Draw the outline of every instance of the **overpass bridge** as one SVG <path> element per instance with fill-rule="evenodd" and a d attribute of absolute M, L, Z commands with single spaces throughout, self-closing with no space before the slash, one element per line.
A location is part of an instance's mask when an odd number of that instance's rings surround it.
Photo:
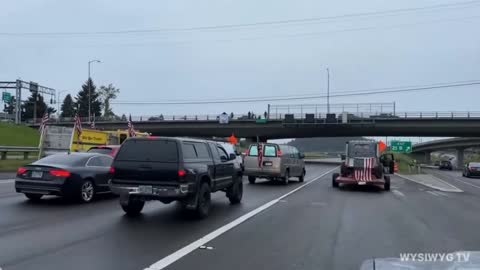
<path fill-rule="evenodd" d="M 453 149 L 456 150 L 457 162 L 457 166 L 461 166 L 464 162 L 464 150 L 468 148 L 480 146 L 480 137 L 471 137 L 469 138 L 456 138 L 437 140 L 421 143 L 413 145 L 412 149 L 412 153 L 417 155 L 418 158 L 426 161 L 424 162 L 430 163 L 430 159 L 431 153 L 436 151 Z"/>
<path fill-rule="evenodd" d="M 275 139 L 287 138 L 320 137 L 367 136 L 415 136 L 438 137 L 480 137 L 480 113 L 461 112 L 449 113 L 414 113 L 381 114 L 369 115 L 339 114 L 335 115 L 297 114 L 271 115 L 266 119 L 261 120 L 249 119 L 232 119 L 226 124 L 220 124 L 215 116 L 206 117 L 188 116 L 160 120 L 156 119 L 139 121 L 137 116 L 133 122 L 135 129 L 148 132 L 158 136 L 226 137 L 234 134 L 238 137 L 246 138 Z M 127 121 L 116 121 L 98 119 L 95 124 L 97 129 L 126 129 Z M 73 126 L 73 119 L 58 119 L 58 121 L 50 124 L 62 126 Z M 38 126 L 37 123 L 30 126 Z M 89 126 L 85 121 L 84 125 Z"/>

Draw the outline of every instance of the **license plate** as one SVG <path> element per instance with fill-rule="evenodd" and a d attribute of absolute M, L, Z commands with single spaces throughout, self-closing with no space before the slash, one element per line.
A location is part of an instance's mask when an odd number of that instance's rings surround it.
<path fill-rule="evenodd" d="M 267 166 L 272 166 L 272 162 L 264 162 L 264 165 Z"/>
<path fill-rule="evenodd" d="M 358 185 L 366 185 L 366 182 L 358 182 Z"/>
<path fill-rule="evenodd" d="M 153 189 L 152 186 L 139 186 L 138 191 L 140 192 L 138 193 L 147 194 L 151 194 L 153 193 Z"/>
<path fill-rule="evenodd" d="M 42 178 L 43 176 L 43 172 L 41 171 L 32 171 L 31 177 L 34 178 Z"/>

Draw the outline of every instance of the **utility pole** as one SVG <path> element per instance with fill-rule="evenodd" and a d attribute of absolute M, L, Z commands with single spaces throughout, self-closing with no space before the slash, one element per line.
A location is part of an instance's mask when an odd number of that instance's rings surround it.
<path fill-rule="evenodd" d="M 330 103 L 329 101 L 330 95 L 329 91 L 330 87 L 329 88 L 330 82 L 329 84 L 330 79 L 329 68 L 326 69 L 327 73 L 327 112 L 329 115 L 330 111 Z"/>

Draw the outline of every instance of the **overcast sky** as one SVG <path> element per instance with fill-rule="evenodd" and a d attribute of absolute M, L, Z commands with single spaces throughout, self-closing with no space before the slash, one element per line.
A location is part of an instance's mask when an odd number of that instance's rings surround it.
<path fill-rule="evenodd" d="M 14 80 L 18 78 L 75 94 L 87 78 L 87 61 L 98 58 L 102 63 L 92 65 L 92 77 L 97 85 L 112 83 L 122 91 L 116 101 L 153 101 L 215 99 L 284 95 L 322 94 L 326 92 L 326 67 L 331 70 L 331 94 L 340 91 L 427 84 L 480 79 L 480 1 L 468 1 L 472 4 L 439 9 L 428 9 L 377 16 L 347 16 L 340 19 L 219 29 L 213 30 L 170 31 L 139 34 L 0 36 L 0 80 Z M 155 0 L 143 1 L 95 0 L 72 1 L 52 0 L 19 0 L 1 2 L 0 33 L 89 32 L 158 29 L 179 29 L 315 18 L 466 2 L 467 0 L 410 0 L 396 1 L 372 0 L 306 1 L 253 0 L 233 1 L 229 0 L 207 1 Z M 358 102 L 396 102 L 396 111 L 478 111 L 479 86 L 425 92 L 332 98 L 331 103 Z M 241 113 L 249 110 L 262 113 L 268 104 L 326 103 L 325 98 L 277 102 L 203 105 L 114 105 L 114 113 L 135 115 L 182 114 L 215 114 L 223 111 Z"/>

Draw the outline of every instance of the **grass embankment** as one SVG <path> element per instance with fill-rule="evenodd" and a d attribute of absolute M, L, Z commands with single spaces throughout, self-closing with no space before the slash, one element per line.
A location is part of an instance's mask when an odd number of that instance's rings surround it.
<path fill-rule="evenodd" d="M 323 153 L 317 152 L 306 152 L 304 153 L 306 158 L 314 158 L 316 159 L 325 158 L 328 156 Z"/>
<path fill-rule="evenodd" d="M 38 146 L 40 134 L 39 134 L 38 130 L 27 127 L 28 126 L 10 124 L 4 123 L 0 123 L 0 146 L 19 146 L 34 147 Z M 34 159 L 23 160 L 23 153 L 9 153 L 7 156 L 7 160 L 0 160 L 0 172 L 5 172 L 16 171 L 20 167 L 30 163 L 34 161 Z M 38 153 L 30 153 L 29 156 L 34 158 Z"/>
<path fill-rule="evenodd" d="M 413 158 L 408 155 L 409 154 L 397 153 L 393 153 L 396 163 L 397 161 L 399 171 L 398 172 L 398 173 L 403 174 L 416 174 L 419 172 L 415 169 L 410 168 L 410 164 L 412 164 Z"/>
<path fill-rule="evenodd" d="M 39 142 L 40 135 L 38 130 L 21 125 L 8 124 L 4 123 L 0 123 L 0 146 L 38 146 Z"/>
<path fill-rule="evenodd" d="M 14 160 L 0 160 L 0 172 L 13 172 L 17 171 L 18 168 L 26 165 L 31 163 L 36 160 L 35 159 L 31 159 L 25 160 L 21 159 L 18 159 Z"/>

